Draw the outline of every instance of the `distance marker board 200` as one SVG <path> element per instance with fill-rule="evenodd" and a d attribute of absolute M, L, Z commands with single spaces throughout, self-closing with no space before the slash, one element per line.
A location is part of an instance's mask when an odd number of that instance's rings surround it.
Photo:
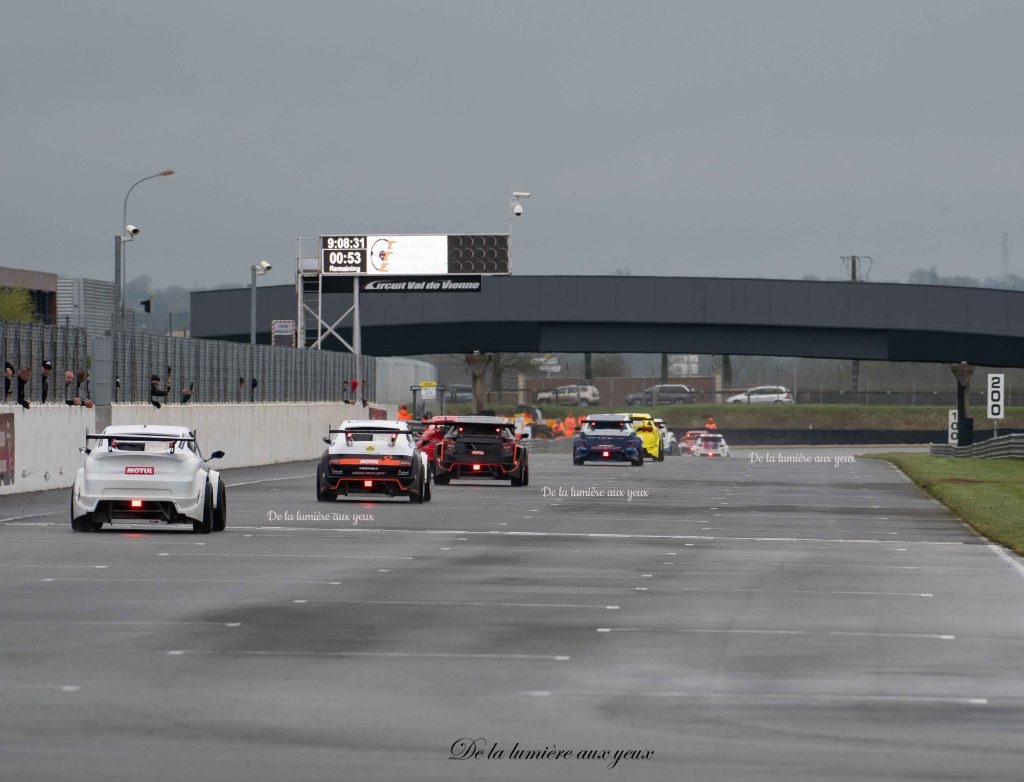
<path fill-rule="evenodd" d="M 386 235 L 321 235 L 321 274 L 332 276 L 367 275 L 380 276 L 401 275 L 410 276 L 468 274 L 477 275 L 509 275 L 509 238 L 507 234 L 431 235 L 390 234 Z"/>

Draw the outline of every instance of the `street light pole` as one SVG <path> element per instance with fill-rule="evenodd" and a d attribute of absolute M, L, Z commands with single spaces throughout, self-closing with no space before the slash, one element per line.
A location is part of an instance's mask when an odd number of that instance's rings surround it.
<path fill-rule="evenodd" d="M 257 265 L 251 266 L 250 322 L 249 381 L 251 401 L 254 401 L 255 389 L 253 385 L 255 378 L 256 323 L 257 319 L 256 311 L 257 303 L 257 277 L 264 275 L 273 268 L 267 261 L 263 260 Z"/>
<path fill-rule="evenodd" d="M 123 215 L 121 229 L 121 233 L 115 237 L 115 298 L 114 325 L 116 330 L 123 330 L 125 323 L 125 250 L 124 243 L 135 238 L 127 234 L 127 205 L 129 197 L 134 189 L 143 182 L 155 178 L 169 176 L 174 174 L 174 169 L 167 169 L 158 173 L 143 178 L 134 183 L 128 190 L 123 201 Z"/>

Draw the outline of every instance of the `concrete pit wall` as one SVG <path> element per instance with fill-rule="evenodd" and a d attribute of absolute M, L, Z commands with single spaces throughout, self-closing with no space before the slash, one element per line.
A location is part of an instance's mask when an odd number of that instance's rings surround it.
<path fill-rule="evenodd" d="M 338 403 L 274 403 L 255 404 L 167 405 L 158 410 L 149 404 L 124 404 L 108 408 L 112 425 L 157 424 L 186 426 L 194 430 L 204 455 L 223 449 L 227 456 L 214 464 L 222 469 L 315 459 L 325 447 L 321 439 L 331 426 L 337 426 L 342 420 L 370 418 L 369 410 L 363 406 Z M 78 449 L 85 444 L 85 434 L 96 430 L 108 409 L 37 405 L 26 411 L 18 406 L 0 406 L 0 495 L 70 487 L 83 458 Z M 395 405 L 370 405 L 392 419 L 398 414 Z M 9 424 L 13 424 L 14 436 L 13 461 L 4 434 Z"/>

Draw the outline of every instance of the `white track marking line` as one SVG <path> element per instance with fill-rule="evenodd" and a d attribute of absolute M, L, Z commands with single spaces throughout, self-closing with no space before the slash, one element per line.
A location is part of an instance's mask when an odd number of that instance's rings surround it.
<path fill-rule="evenodd" d="M 988 698 L 971 697 L 888 694 L 824 693 L 732 692 L 707 691 L 703 692 L 682 692 L 580 691 L 523 691 L 520 695 L 532 697 L 598 698 L 602 699 L 619 698 L 675 698 L 719 700 L 730 700 L 740 702 L 762 701 L 777 702 L 895 702 L 908 703 L 966 705 L 977 706 L 990 704 Z"/>
<path fill-rule="evenodd" d="M 52 512 L 30 514 L 5 518 L 0 520 L 0 523 L 5 523 L 17 521 L 25 519 L 36 518 L 45 518 L 47 517 L 63 515 L 66 511 L 50 511 Z M 26 527 L 31 525 L 22 525 Z"/>
<path fill-rule="evenodd" d="M 304 602 L 312 604 L 347 605 L 437 606 L 464 607 L 486 607 L 535 608 L 616 610 L 620 606 L 590 604 L 552 603 L 500 602 L 472 601 L 427 601 L 405 600 L 326 600 L 312 599 Z"/>
<path fill-rule="evenodd" d="M 600 633 L 705 634 L 726 634 L 772 636 L 814 636 L 885 638 L 928 639 L 933 640 L 955 640 L 956 636 L 949 634 L 849 631 L 803 630 L 773 629 L 705 628 L 639 628 L 633 627 L 611 628 L 595 628 Z"/>
<path fill-rule="evenodd" d="M 988 544 L 988 548 L 1013 568 L 1020 577 L 1024 579 L 1024 565 L 1019 561 L 1005 551 L 1003 547 L 997 544 Z"/>
<path fill-rule="evenodd" d="M 200 626 L 239 626 L 220 622 L 214 622 L 179 620 L 73 620 L 51 619 L 13 620 L 0 619 L 0 624 L 25 625 L 48 625 L 52 624 L 85 625 L 177 625 Z"/>
<path fill-rule="evenodd" d="M 316 477 L 314 473 L 295 476 L 288 476 L 255 480 L 224 484 L 228 488 L 270 482 L 303 479 Z"/>
<path fill-rule="evenodd" d="M 268 554 L 228 554 L 201 552 L 162 552 L 157 556 L 196 557 L 239 558 L 316 558 L 335 559 L 339 558 L 405 560 L 411 560 L 415 557 L 409 556 L 362 555 L 301 554 L 272 553 Z"/>
<path fill-rule="evenodd" d="M 190 584 L 213 583 L 265 583 L 288 584 L 298 583 L 311 584 L 322 584 L 331 585 L 341 583 L 341 581 L 306 581 L 290 579 L 252 578 L 103 578 L 98 577 L 94 578 L 40 578 L 41 581 L 74 581 L 78 583 L 119 583 L 123 581 L 127 583 L 181 583 L 186 585 Z"/>
<path fill-rule="evenodd" d="M 210 651 L 198 650 L 170 650 L 165 653 L 171 656 L 198 655 L 209 655 L 221 657 L 242 656 L 327 657 L 406 658 L 525 660 L 536 661 L 542 660 L 564 662 L 572 658 L 568 655 L 560 655 L 480 653 L 434 652 L 323 652 L 311 651 L 223 650 Z"/>
<path fill-rule="evenodd" d="M 809 594 L 859 596 L 888 596 L 932 598 L 935 593 L 899 592 L 836 590 L 815 590 L 736 588 L 690 587 L 664 587 L 660 586 L 650 591 L 658 593 L 662 592 L 733 593 L 784 594 Z"/>

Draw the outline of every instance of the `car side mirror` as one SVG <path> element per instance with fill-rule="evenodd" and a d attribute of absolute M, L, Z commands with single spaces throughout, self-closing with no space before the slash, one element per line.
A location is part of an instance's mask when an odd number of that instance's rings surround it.
<path fill-rule="evenodd" d="M 331 440 L 329 436 L 324 436 L 323 438 L 322 436 L 322 441 L 327 444 L 330 445 L 332 441 Z"/>
<path fill-rule="evenodd" d="M 222 450 L 217 450 L 212 453 L 208 460 L 220 459 L 225 456 L 225 452 Z"/>

